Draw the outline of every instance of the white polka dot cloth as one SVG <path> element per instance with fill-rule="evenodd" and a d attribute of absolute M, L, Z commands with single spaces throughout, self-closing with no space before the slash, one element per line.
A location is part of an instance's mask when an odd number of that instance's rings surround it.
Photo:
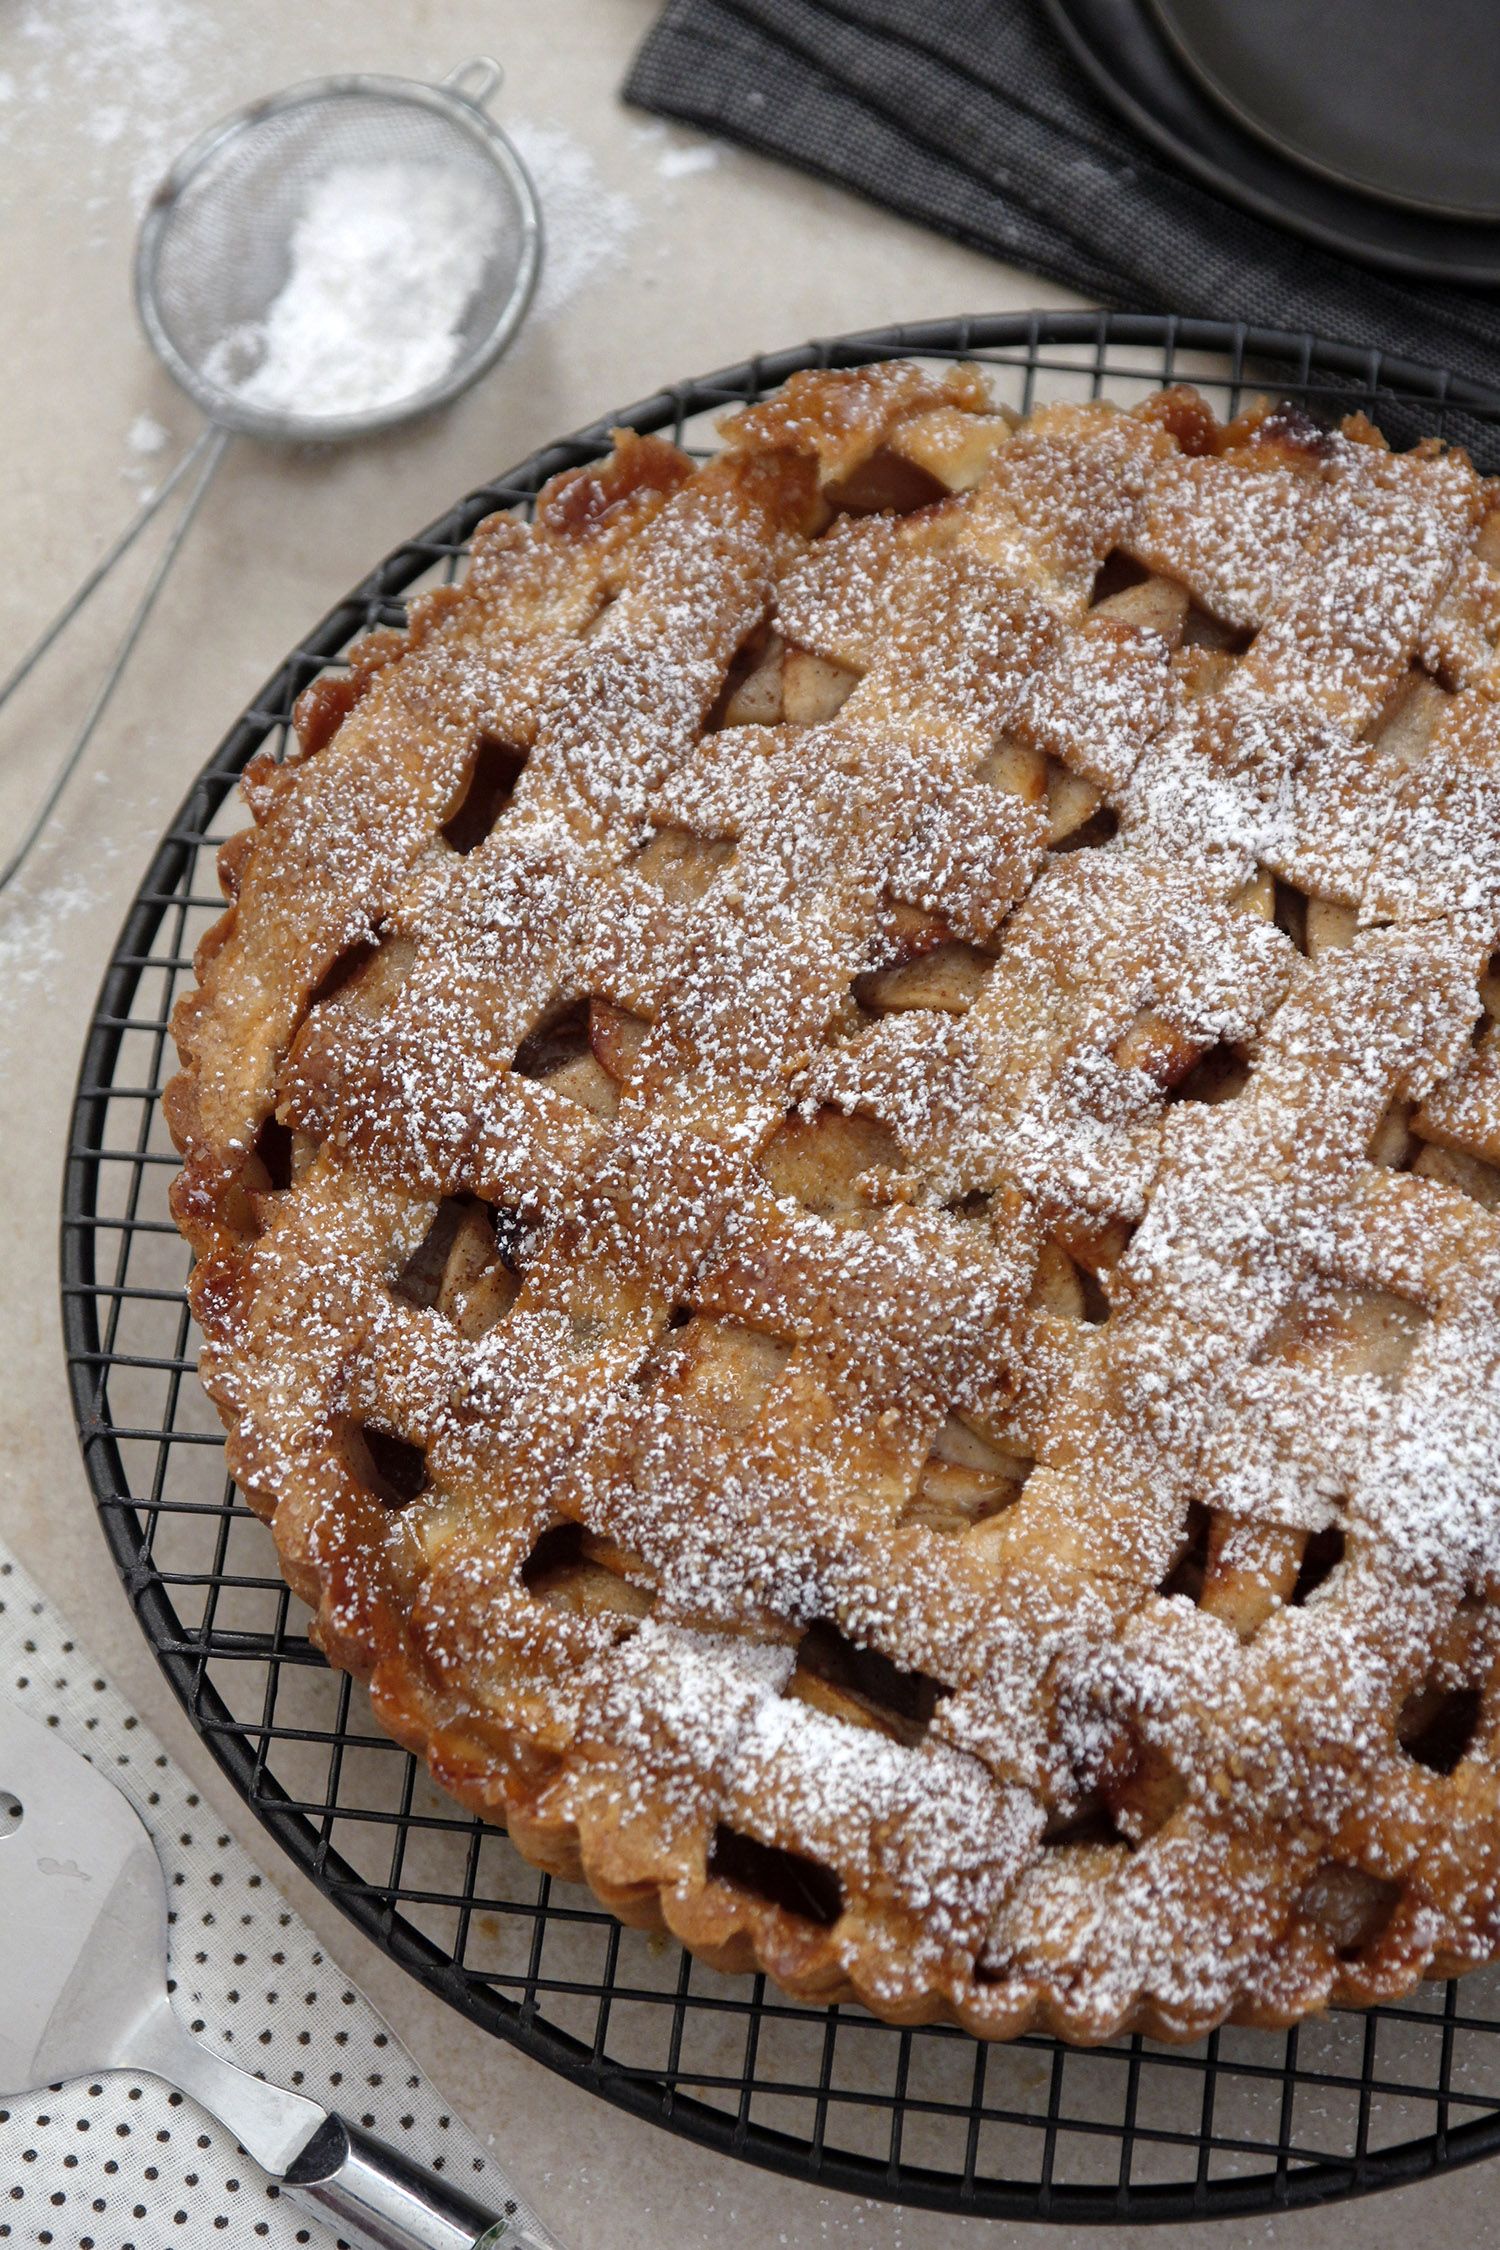
<path fill-rule="evenodd" d="M 170 1964 L 179 2016 L 227 2058 L 338 2109 L 420 2163 L 433 2165 L 498 2214 L 536 2221 L 472 2133 L 451 2114 L 367 2001 L 348 1985 L 307 1926 L 289 1909 L 110 1683 L 100 1675 L 50 1605 L 0 1544 L 0 1692 L 50 1724 L 119 1786 L 148 1822 L 166 1872 L 170 1905 Z M 335 2239 L 285 2201 L 218 2122 L 161 2083 L 117 2072 L 0 2103 L 0 2242 L 75 2250 L 197 2250 L 221 2240 L 229 2250 L 332 2250 Z"/>

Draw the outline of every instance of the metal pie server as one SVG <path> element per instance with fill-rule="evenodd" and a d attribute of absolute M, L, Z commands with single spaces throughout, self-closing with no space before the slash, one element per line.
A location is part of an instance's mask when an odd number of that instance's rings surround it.
<path fill-rule="evenodd" d="M 167 1997 L 167 1890 L 152 1838 L 125 1796 L 56 1734 L 0 1698 L 0 1955 L 6 2004 L 0 2011 L 0 2098 L 115 2068 L 162 2078 L 218 2117 L 289 2198 L 359 2250 L 559 2250 L 554 2240 L 519 2219 L 498 2216 L 311 2099 L 264 2082 L 218 2057 L 182 2028 Z"/>

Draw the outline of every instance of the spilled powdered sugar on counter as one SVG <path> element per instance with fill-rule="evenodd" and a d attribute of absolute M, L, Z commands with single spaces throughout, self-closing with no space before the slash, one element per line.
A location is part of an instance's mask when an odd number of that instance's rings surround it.
<path fill-rule="evenodd" d="M 291 232 L 289 274 L 263 320 L 236 324 L 205 359 L 205 374 L 239 400 L 271 411 L 330 417 L 394 407 L 440 381 L 467 349 L 466 320 L 498 242 L 496 196 L 482 174 L 410 160 L 336 165 L 312 188 Z M 543 208 L 545 250 L 537 308 L 544 316 L 568 303 L 594 274 L 618 256 L 636 220 L 627 198 L 604 185 L 587 151 L 556 128 L 522 124 L 514 136 Z"/>
<path fill-rule="evenodd" d="M 17 1015 L 40 996 L 53 997 L 69 957 L 63 933 L 64 926 L 94 906 L 100 893 L 97 881 L 80 872 L 69 874 L 31 898 L 18 900 L 13 893 L 0 932 L 0 1022 Z"/>
<path fill-rule="evenodd" d="M 686 146 L 674 146 L 663 150 L 657 160 L 656 170 L 659 178 L 672 181 L 694 176 L 716 168 L 719 162 L 720 150 L 713 142 L 702 141 Z"/>
<path fill-rule="evenodd" d="M 204 123 L 202 84 L 213 84 L 213 66 L 221 36 L 205 11 L 184 0 L 31 0 L 14 14 L 7 10 L 7 66 L 0 78 L 0 101 L 8 132 L 30 132 L 46 125 L 50 113 L 67 98 L 86 97 L 86 142 L 78 154 L 76 179 L 94 207 L 118 192 L 122 175 L 133 199 L 144 200 L 183 140 Z M 252 34 L 236 31 L 236 46 Z"/>
<path fill-rule="evenodd" d="M 589 151 L 565 131 L 551 125 L 519 119 L 507 130 L 534 184 L 543 215 L 543 260 L 534 313 L 546 319 L 570 303 L 590 281 L 601 277 L 621 258 L 638 222 L 638 210 L 627 195 L 605 184 Z"/>
<path fill-rule="evenodd" d="M 138 456 L 156 456 L 165 449 L 169 441 L 169 431 L 150 413 L 142 412 L 133 421 L 127 435 L 127 442 L 132 453 Z"/>

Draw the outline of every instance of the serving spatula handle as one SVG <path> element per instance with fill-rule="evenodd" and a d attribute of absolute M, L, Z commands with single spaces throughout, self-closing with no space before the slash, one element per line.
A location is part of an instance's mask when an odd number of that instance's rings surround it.
<path fill-rule="evenodd" d="M 497 2216 L 435 2174 L 420 2167 L 338 2115 L 331 2113 L 283 2175 L 282 2192 L 341 2236 L 357 2250 L 559 2250 L 558 2244 L 519 2217 Z"/>

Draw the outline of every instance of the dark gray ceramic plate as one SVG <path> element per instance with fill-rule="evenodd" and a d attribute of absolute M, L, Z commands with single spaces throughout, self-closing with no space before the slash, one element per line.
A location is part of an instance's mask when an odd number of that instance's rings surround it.
<path fill-rule="evenodd" d="M 1359 9 L 1289 0 L 1149 0 L 1157 18 L 1187 68 L 1238 123 L 1295 163 L 1347 188 L 1443 218 L 1500 222 L 1500 28 L 1492 0 L 1362 0 Z"/>
<path fill-rule="evenodd" d="M 1448 217 L 1374 197 L 1294 161 L 1243 125 L 1205 91 L 1146 0 L 1042 0 L 1054 28 L 1099 95 L 1140 133 L 1196 179 L 1243 208 L 1346 256 L 1413 276 L 1494 286 L 1500 283 L 1500 223 Z M 1356 25 L 1364 22 L 1366 3 L 1285 0 L 1302 27 L 1318 12 L 1338 15 L 1345 27 L 1345 76 Z M 1404 8 L 1425 19 L 1430 0 L 1377 0 L 1380 7 Z M 1248 14 L 1264 0 L 1238 0 Z"/>

